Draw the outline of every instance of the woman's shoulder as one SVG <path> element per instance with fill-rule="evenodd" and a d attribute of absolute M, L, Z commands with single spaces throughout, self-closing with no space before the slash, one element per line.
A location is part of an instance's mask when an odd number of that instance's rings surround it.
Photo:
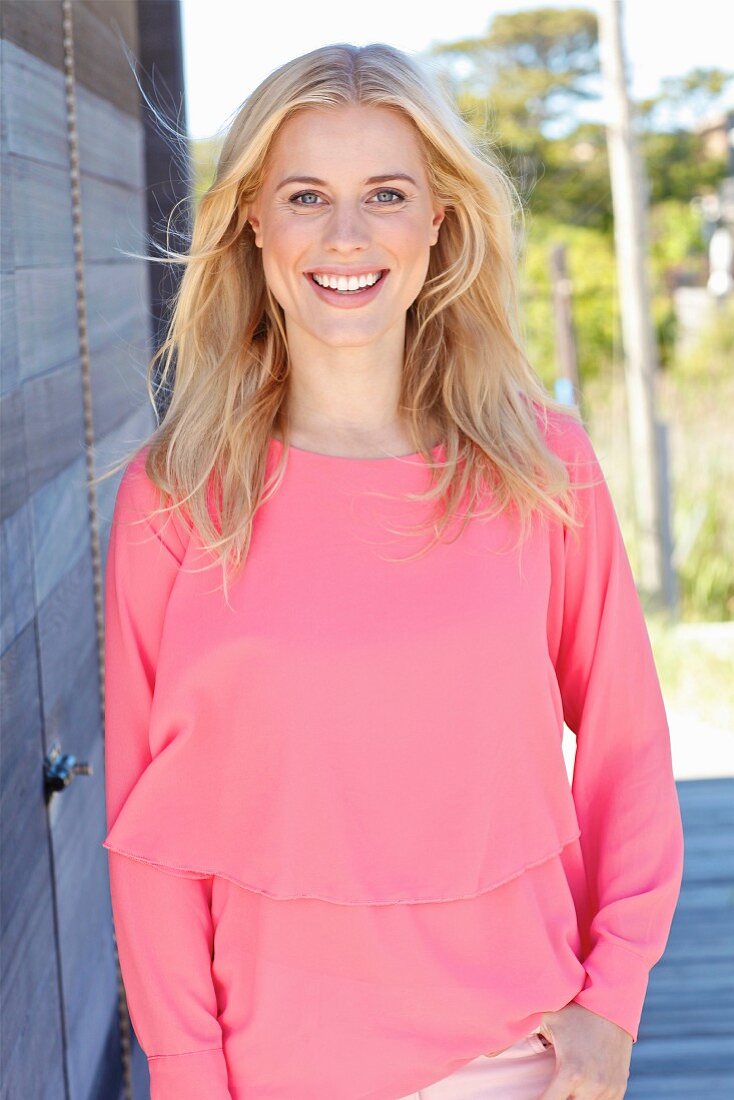
<path fill-rule="evenodd" d="M 167 510 L 171 502 L 147 473 L 147 462 L 151 444 L 146 442 L 135 454 L 125 467 L 117 491 L 113 523 L 118 524 L 145 524 L 154 531 L 158 538 L 179 561 L 183 561 L 190 535 L 178 512 Z"/>
<path fill-rule="evenodd" d="M 548 445 L 561 457 L 572 457 L 580 451 L 593 449 L 588 431 L 579 412 L 575 409 L 562 410 L 542 405 L 538 402 L 532 402 L 536 421 Z"/>
<path fill-rule="evenodd" d="M 538 402 L 533 402 L 538 427 L 547 448 L 564 462 L 571 478 L 575 482 L 593 474 L 598 474 L 600 467 L 597 455 L 589 433 L 579 413 L 575 411 L 564 411 L 542 406 Z"/>

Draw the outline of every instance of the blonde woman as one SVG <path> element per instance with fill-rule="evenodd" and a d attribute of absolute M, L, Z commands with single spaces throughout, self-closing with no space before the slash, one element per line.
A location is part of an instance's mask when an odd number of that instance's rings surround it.
<path fill-rule="evenodd" d="M 624 1094 L 650 969 L 664 950 L 680 886 L 683 837 L 664 706 L 640 604 L 606 481 L 579 414 L 551 400 L 520 348 L 516 302 L 517 195 L 490 148 L 479 148 L 429 70 L 391 46 L 335 44 L 298 57 L 271 74 L 243 104 L 227 133 L 213 182 L 200 201 L 162 356 L 171 401 L 156 431 L 128 461 L 117 495 L 106 569 L 106 780 L 110 882 L 118 949 L 132 1022 L 149 1061 L 153 1100 L 469 1100 L 619 1100 Z M 561 754 L 564 719 L 578 740 L 572 787 Z"/>

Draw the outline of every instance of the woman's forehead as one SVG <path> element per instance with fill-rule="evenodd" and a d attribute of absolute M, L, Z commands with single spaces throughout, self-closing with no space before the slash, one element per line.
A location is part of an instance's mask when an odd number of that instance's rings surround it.
<path fill-rule="evenodd" d="M 384 108 L 343 107 L 300 111 L 286 120 L 271 144 L 267 161 L 267 172 L 278 179 L 270 180 L 277 186 L 296 177 L 304 182 L 326 182 L 332 165 L 342 181 L 346 170 L 359 184 L 377 177 L 395 178 L 401 175 L 410 175 L 415 182 L 419 182 L 422 165 L 422 152 L 411 122 Z"/>

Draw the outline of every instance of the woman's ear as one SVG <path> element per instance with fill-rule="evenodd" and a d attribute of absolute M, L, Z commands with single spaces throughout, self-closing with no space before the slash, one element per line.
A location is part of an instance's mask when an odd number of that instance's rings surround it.
<path fill-rule="evenodd" d="M 440 226 L 445 216 L 445 206 L 434 207 L 434 216 L 432 220 L 432 234 L 431 245 L 435 245 L 438 239 Z"/>
<path fill-rule="evenodd" d="M 255 237 L 255 243 L 257 247 L 262 247 L 261 238 L 260 222 L 258 217 L 253 213 L 248 213 L 247 220 L 251 227 Z"/>

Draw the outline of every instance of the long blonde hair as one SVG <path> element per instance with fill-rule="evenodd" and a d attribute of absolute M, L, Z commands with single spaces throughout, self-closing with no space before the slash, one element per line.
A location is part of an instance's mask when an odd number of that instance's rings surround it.
<path fill-rule="evenodd" d="M 524 219 L 521 197 L 489 143 L 478 140 L 443 91 L 430 68 L 383 42 L 360 46 L 340 43 L 323 46 L 285 63 L 263 80 L 239 109 L 226 134 L 212 183 L 199 200 L 187 253 L 170 251 L 159 262 L 179 262 L 185 267 L 171 306 L 167 337 L 148 365 L 147 389 L 154 408 L 158 386 L 167 387 L 171 399 L 159 425 L 146 442 L 145 473 L 158 488 L 161 511 L 171 510 L 195 526 L 205 547 L 238 570 L 247 557 L 255 511 L 277 489 L 287 457 L 287 439 L 275 476 L 265 485 L 267 449 L 277 420 L 287 426 L 286 394 L 289 365 L 283 310 L 266 285 L 261 257 L 246 215 L 263 181 L 270 146 L 283 123 L 298 110 L 362 105 L 392 108 L 415 125 L 433 194 L 446 210 L 423 287 L 407 313 L 400 405 L 416 451 L 432 462 L 429 424 L 441 426 L 446 461 L 431 466 L 431 486 L 419 499 L 444 502 L 431 524 L 437 542 L 465 499 L 464 528 L 484 487 L 492 489 L 496 512 L 513 505 L 520 515 L 523 539 L 533 510 L 546 510 L 565 523 L 576 523 L 568 506 L 570 483 L 564 461 L 546 445 L 537 423 L 551 409 L 580 420 L 579 412 L 552 399 L 523 352 L 518 319 L 517 265 Z M 142 449 L 138 446 L 103 476 L 110 476 Z M 165 360 L 159 383 L 152 385 L 158 361 Z"/>

